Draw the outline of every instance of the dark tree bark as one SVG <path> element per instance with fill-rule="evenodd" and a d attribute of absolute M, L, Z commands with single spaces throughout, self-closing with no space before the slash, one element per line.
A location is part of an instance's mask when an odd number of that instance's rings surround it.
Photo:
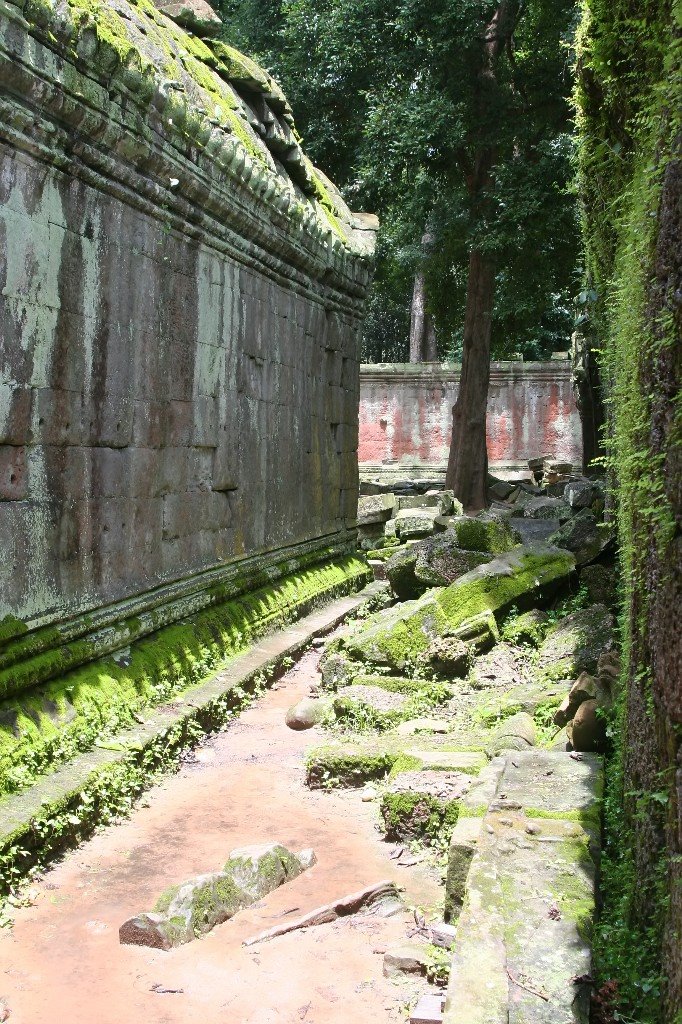
<path fill-rule="evenodd" d="M 486 421 L 488 388 L 490 372 L 490 349 L 492 318 L 495 293 L 495 269 L 491 258 L 475 248 L 470 253 L 464 326 L 462 370 L 457 400 L 453 409 L 453 427 L 445 485 L 452 489 L 467 511 L 477 511 L 487 506 L 487 472 Z M 511 52 L 513 34 L 519 17 L 520 7 L 518 0 L 500 0 L 482 38 L 481 65 L 478 73 L 476 102 L 481 124 L 485 124 L 489 115 L 487 104 L 495 89 L 498 60 L 502 53 Z M 462 150 L 459 159 L 460 169 L 466 180 L 474 221 L 485 213 L 488 201 L 487 193 L 497 156 L 495 149 L 482 143 L 470 154 Z"/>
<path fill-rule="evenodd" d="M 486 422 L 487 399 L 490 371 L 490 342 L 495 283 L 495 271 L 492 261 L 475 249 L 470 253 L 463 344 L 462 369 L 457 400 L 453 409 L 453 428 L 445 486 L 452 489 L 467 511 L 477 511 L 487 505 L 487 469 Z"/>

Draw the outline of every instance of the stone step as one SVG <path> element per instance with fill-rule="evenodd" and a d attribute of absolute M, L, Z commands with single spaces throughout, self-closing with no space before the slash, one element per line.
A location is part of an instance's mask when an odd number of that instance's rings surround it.
<path fill-rule="evenodd" d="M 591 964 L 590 932 L 595 906 L 595 880 L 599 838 L 599 804 L 602 786 L 601 758 L 593 755 L 536 750 L 511 753 L 494 760 L 467 795 L 453 835 L 448 883 L 450 901 L 457 863 L 466 876 L 464 901 L 459 917 L 443 1024 L 586 1024 L 589 1016 L 589 984 L 575 980 L 589 975 Z M 486 797 L 488 807 L 480 813 Z M 466 852 L 470 866 L 466 874 Z"/>

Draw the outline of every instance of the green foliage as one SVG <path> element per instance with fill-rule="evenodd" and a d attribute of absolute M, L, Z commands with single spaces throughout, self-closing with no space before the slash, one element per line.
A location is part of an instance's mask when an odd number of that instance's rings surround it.
<path fill-rule="evenodd" d="M 448 0 L 398 0 L 388 13 L 382 0 L 269 0 L 264 8 L 253 0 L 215 0 L 229 38 L 269 67 L 283 84 L 312 158 L 338 183 L 352 207 L 376 211 L 381 220 L 375 288 L 365 328 L 365 358 L 373 362 L 405 359 L 414 271 L 425 267 L 429 310 L 436 322 L 441 356 L 458 357 L 462 331 L 468 254 L 473 245 L 482 247 L 498 263 L 497 294 L 493 326 L 493 351 L 501 357 L 520 350 L 531 358 L 566 345 L 571 323 L 570 299 L 576 260 L 575 199 L 571 193 L 570 72 L 567 57 L 575 6 L 567 0 L 536 1 L 523 5 L 511 46 L 500 55 L 498 75 L 480 90 L 483 55 L 482 37 L 495 8 L 480 1 L 454 4 Z M 471 170 L 483 150 L 494 153 L 492 172 L 483 192 L 471 194 Z M 422 250 L 421 239 L 426 227 L 435 239 L 428 252 Z"/>
<path fill-rule="evenodd" d="M 661 572 L 674 563 L 675 514 L 666 478 L 682 439 L 682 407 L 679 400 L 668 405 L 666 434 L 656 436 L 652 430 L 655 409 L 665 398 L 660 372 L 673 346 L 679 346 L 679 318 L 670 282 L 653 282 L 662 182 L 669 160 L 679 159 L 679 137 L 682 126 L 680 0 L 587 0 L 579 35 L 578 70 L 579 182 L 582 202 L 589 298 L 584 315 L 599 348 L 601 371 L 608 393 L 607 469 L 617 490 L 618 525 L 625 596 L 623 619 L 624 683 L 655 716 L 650 684 L 651 660 L 647 637 L 650 595 L 646 594 L 647 566 L 657 562 Z M 607 727 L 615 748 L 607 773 L 603 873 L 604 909 L 596 932 L 596 960 L 600 981 L 613 978 L 618 982 L 618 1019 L 650 1024 L 665 1019 L 662 1002 L 661 945 L 666 908 L 665 798 L 670 782 L 667 774 L 630 793 L 623 745 L 629 721 L 625 705 Z M 639 729 L 649 728 L 638 709 Z"/>

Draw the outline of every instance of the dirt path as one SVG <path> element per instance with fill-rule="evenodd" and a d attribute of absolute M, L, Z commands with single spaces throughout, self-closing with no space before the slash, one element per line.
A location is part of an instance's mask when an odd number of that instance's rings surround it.
<path fill-rule="evenodd" d="M 362 802 L 358 792 L 311 793 L 304 785 L 304 758 L 307 748 L 321 742 L 320 730 L 295 734 L 284 725 L 284 709 L 307 693 L 316 676 L 317 654 L 309 653 L 265 696 L 225 732 L 210 739 L 190 764 L 149 792 L 128 821 L 108 828 L 47 873 L 34 888 L 34 905 L 18 911 L 13 931 L 0 933 L 0 992 L 11 1011 L 10 1024 L 125 1024 L 136 1020 L 160 1024 L 294 1024 L 348 1024 L 353 1021 L 392 1022 L 406 1019 L 403 1008 L 412 988 L 382 977 L 382 951 L 407 937 L 409 914 L 383 919 L 359 916 L 245 949 L 241 941 L 282 920 L 275 915 L 297 907 L 300 913 L 387 877 L 406 887 L 406 903 L 431 907 L 442 895 L 435 872 L 422 864 L 404 871 L 389 856 L 391 847 L 379 840 L 376 805 Z M 218 869 L 234 846 L 277 840 L 294 849 L 313 846 L 319 862 L 310 870 L 200 940 L 168 952 L 119 945 L 118 927 L 128 916 L 151 908 L 162 889 L 194 875 Z M 153 986 L 182 991 L 158 993 Z"/>

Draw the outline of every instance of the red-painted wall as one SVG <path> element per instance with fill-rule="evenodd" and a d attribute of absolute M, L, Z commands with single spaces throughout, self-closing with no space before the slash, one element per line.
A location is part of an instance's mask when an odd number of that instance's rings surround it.
<path fill-rule="evenodd" d="M 362 476 L 428 476 L 443 474 L 447 462 L 451 425 L 451 412 L 457 393 L 460 366 L 435 364 L 362 365 L 360 381 L 359 444 L 360 472 Z M 492 364 L 488 408 L 488 453 L 491 470 L 500 472 L 526 469 L 528 459 L 546 455 L 580 467 L 582 458 L 580 419 L 572 390 L 571 367 L 568 360 L 544 362 L 502 362 Z"/>

